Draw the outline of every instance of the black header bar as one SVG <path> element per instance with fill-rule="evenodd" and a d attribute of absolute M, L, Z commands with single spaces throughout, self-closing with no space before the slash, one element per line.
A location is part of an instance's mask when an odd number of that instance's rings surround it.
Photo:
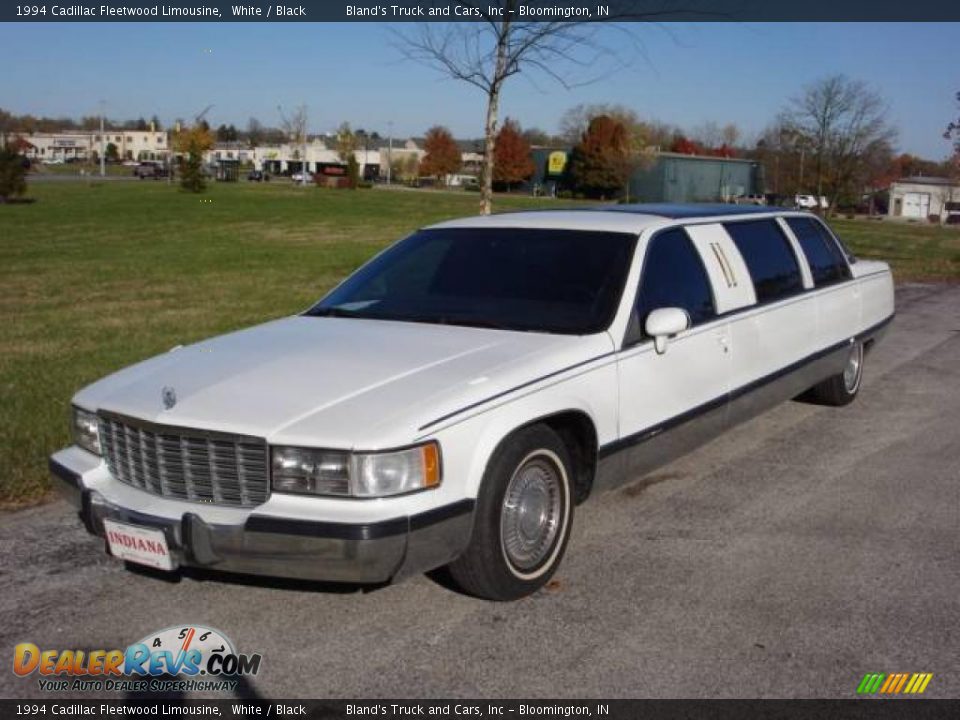
<path fill-rule="evenodd" d="M 482 22 L 508 17 L 518 22 L 594 21 L 599 22 L 671 22 L 686 21 L 705 22 L 914 21 L 939 22 L 960 20 L 960 2 L 955 0 L 813 0 L 612 0 L 389 0 L 382 2 L 327 0 L 302 0 L 283 3 L 242 0 L 231 2 L 196 0 L 109 0 L 98 2 L 39 0 L 35 2 L 5 2 L 0 5 L 0 22 L 368 22 L 389 23 L 426 22 Z"/>
<path fill-rule="evenodd" d="M 315 719 L 320 720 L 374 718 L 378 720 L 426 720 L 484 718 L 534 719 L 587 718 L 606 720 L 917 720 L 953 720 L 960 712 L 960 700 L 891 699 L 884 700 L 625 700 L 583 699 L 513 700 L 466 699 L 388 700 L 284 700 L 240 699 L 215 701 L 127 699 L 122 698 L 97 700 L 52 699 L 30 700 L 0 700 L 0 715 L 4 718 L 84 718 L 89 719 L 210 717 L 231 720 L 238 718 Z"/>

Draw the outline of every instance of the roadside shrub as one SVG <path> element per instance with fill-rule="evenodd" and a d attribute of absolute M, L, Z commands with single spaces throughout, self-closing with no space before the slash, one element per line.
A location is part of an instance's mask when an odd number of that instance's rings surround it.
<path fill-rule="evenodd" d="M 347 160 L 347 170 L 348 186 L 352 189 L 357 189 L 359 182 L 359 164 L 354 155 L 352 153 Z"/>
<path fill-rule="evenodd" d="M 5 147 L 0 152 L 0 202 L 4 203 L 22 196 L 26 190 L 26 168 L 22 158 L 9 147 Z"/>

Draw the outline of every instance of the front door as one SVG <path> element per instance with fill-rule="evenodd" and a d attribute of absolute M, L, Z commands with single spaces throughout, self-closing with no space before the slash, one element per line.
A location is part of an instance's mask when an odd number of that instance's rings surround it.
<path fill-rule="evenodd" d="M 693 447 L 722 430 L 730 369 L 730 345 L 728 323 L 717 317 L 715 296 L 702 257 L 683 228 L 672 228 L 658 233 L 648 242 L 634 308 L 633 329 L 618 359 L 620 383 L 620 439 L 616 446 L 625 451 L 626 472 L 636 475 L 646 472 Z M 691 326 L 669 340 L 663 353 L 658 353 L 651 338 L 641 330 L 651 311 L 666 307 L 677 307 L 687 311 Z"/>

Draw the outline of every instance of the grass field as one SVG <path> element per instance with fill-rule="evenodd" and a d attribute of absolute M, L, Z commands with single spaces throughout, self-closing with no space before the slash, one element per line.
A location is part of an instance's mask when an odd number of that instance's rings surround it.
<path fill-rule="evenodd" d="M 0 504 L 9 506 L 41 499 L 49 490 L 45 456 L 68 443 L 69 399 L 77 389 L 111 371 L 174 346 L 301 310 L 386 243 L 426 223 L 476 212 L 477 194 L 374 190 L 355 192 L 296 188 L 287 183 L 215 185 L 204 196 L 187 195 L 162 183 L 72 183 L 35 184 L 28 193 L 37 202 L 0 207 Z M 960 232 L 920 226 L 841 221 L 835 225 L 859 255 L 892 259 L 899 279 L 960 279 Z M 517 198 L 498 199 L 497 209 L 514 209 L 552 202 Z"/>

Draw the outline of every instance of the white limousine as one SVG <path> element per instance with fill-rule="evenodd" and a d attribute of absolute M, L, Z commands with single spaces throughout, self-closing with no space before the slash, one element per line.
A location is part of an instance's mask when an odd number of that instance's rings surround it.
<path fill-rule="evenodd" d="M 182 566 L 328 581 L 382 583 L 444 566 L 466 592 L 500 601 L 525 596 L 543 585 L 557 569 L 569 539 L 575 506 L 601 486 L 634 479 L 770 406 L 798 396 L 835 407 L 852 401 L 860 388 L 865 356 L 895 314 L 892 277 L 887 264 L 855 259 L 825 224 L 811 213 L 716 205 L 623 205 L 582 210 L 520 212 L 450 221 L 426 228 L 384 250 L 304 313 L 183 347 L 117 372 L 79 391 L 73 400 L 73 445 L 52 455 L 49 466 L 90 532 L 104 537 L 108 553 L 123 560 L 172 571 Z"/>

